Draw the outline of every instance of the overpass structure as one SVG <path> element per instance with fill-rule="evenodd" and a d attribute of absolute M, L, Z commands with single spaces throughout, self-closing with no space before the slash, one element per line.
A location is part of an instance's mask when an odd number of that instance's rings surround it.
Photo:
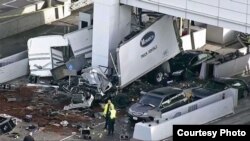
<path fill-rule="evenodd" d="M 227 28 L 238 31 L 246 33 L 250 33 L 250 0 L 211 0 L 207 1 L 201 0 L 120 0 L 120 3 L 132 6 L 150 10 L 174 16 L 192 20 L 220 27 Z"/>
<path fill-rule="evenodd" d="M 207 1 L 201 0 L 119 0 L 121 1 L 115 0 L 104 1 L 102 0 L 94 0 L 94 8 L 93 41 L 92 62 L 92 66 L 100 66 L 112 67 L 112 63 L 110 57 L 110 53 L 115 54 L 116 50 L 123 38 L 129 34 L 131 30 L 130 25 L 131 25 L 132 11 L 133 7 L 141 8 L 145 10 L 153 11 L 169 15 L 171 16 L 180 17 L 198 22 L 223 28 L 222 32 L 217 34 L 222 34 L 219 36 L 224 36 L 224 28 L 225 30 L 229 29 L 245 33 L 250 33 L 250 0 L 211 0 Z M 217 32 L 216 28 L 213 32 Z M 105 14 L 102 12 L 105 11 Z M 218 33 L 214 33 L 215 35 Z"/>

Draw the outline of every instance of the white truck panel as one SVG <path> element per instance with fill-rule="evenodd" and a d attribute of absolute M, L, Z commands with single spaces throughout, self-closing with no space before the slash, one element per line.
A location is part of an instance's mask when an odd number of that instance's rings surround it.
<path fill-rule="evenodd" d="M 64 64 L 63 56 L 63 52 L 59 50 L 58 50 L 55 48 L 51 48 L 51 56 L 52 64 L 52 68 L 55 68 Z"/>
<path fill-rule="evenodd" d="M 43 77 L 51 76 L 52 75 L 50 71 L 52 68 L 51 47 L 69 46 L 68 45 L 68 40 L 64 38 L 60 35 L 51 35 L 47 36 L 43 36 L 32 38 L 28 40 L 28 55 L 29 61 L 30 73 L 31 75 L 35 75 Z"/>
<path fill-rule="evenodd" d="M 0 59 L 0 83 L 4 83 L 6 82 L 17 78 L 28 74 L 28 64 L 27 51 L 23 51 L 23 52 L 18 53 L 2 59 Z"/>
<path fill-rule="evenodd" d="M 173 24 L 173 19 L 169 16 L 164 16 L 149 27 L 134 38 L 129 41 L 123 45 L 118 49 L 118 68 L 120 75 L 120 88 L 124 87 L 132 82 L 160 65 L 164 62 L 173 57 L 180 52 Z"/>
<path fill-rule="evenodd" d="M 68 41 L 71 46 L 74 56 L 76 56 L 84 53 L 88 53 L 92 51 L 92 37 L 93 29 L 89 27 L 85 27 L 87 28 L 84 28 L 80 30 L 66 34 L 64 36 Z"/>
<path fill-rule="evenodd" d="M 183 50 L 192 50 L 192 46 L 191 35 L 189 34 L 181 37 L 182 42 Z"/>
<path fill-rule="evenodd" d="M 29 39 L 28 42 L 28 52 L 29 54 L 42 53 L 50 53 L 50 49 L 51 47 L 60 46 L 67 46 L 68 44 L 68 42 L 63 36 L 59 35 L 50 35 L 46 36 L 41 36 Z"/>
<path fill-rule="evenodd" d="M 197 49 L 203 47 L 205 44 L 206 46 L 206 29 L 202 28 L 198 28 L 200 29 L 196 29 L 198 30 L 192 33 L 193 35 L 194 49 Z"/>

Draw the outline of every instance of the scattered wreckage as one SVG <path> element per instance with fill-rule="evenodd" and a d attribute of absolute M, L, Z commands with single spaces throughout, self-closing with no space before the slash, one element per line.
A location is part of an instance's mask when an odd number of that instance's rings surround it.
<path fill-rule="evenodd" d="M 69 92 L 72 96 L 71 103 L 70 105 L 64 107 L 64 110 L 68 110 L 76 108 L 87 108 L 91 107 L 93 101 L 96 100 L 104 100 L 105 93 L 112 88 L 112 84 L 105 75 L 100 68 L 91 68 L 91 67 L 82 70 L 82 74 L 79 76 L 77 76 L 70 80 L 70 82 L 66 81 L 60 83 L 59 88 L 65 92 Z"/>
<path fill-rule="evenodd" d="M 71 103 L 69 105 L 65 106 L 64 106 L 63 110 L 68 110 L 80 108 L 87 108 L 91 107 L 92 103 L 94 99 L 94 96 L 90 94 L 86 95 L 80 94 L 73 94 L 72 96 Z"/>
<path fill-rule="evenodd" d="M 38 77 L 52 76 L 54 79 L 53 84 L 59 85 L 59 90 L 64 91 L 72 96 L 71 104 L 63 109 L 73 109 L 79 107 L 90 107 L 93 100 L 105 100 L 106 98 L 116 94 L 120 90 L 124 88 L 140 78 L 145 77 L 154 83 L 160 83 L 171 78 L 176 80 L 186 78 L 192 77 L 207 78 L 211 76 L 220 76 L 220 71 L 216 65 L 219 65 L 235 59 L 241 59 L 242 55 L 238 54 L 240 52 L 223 54 L 219 52 L 215 52 L 203 50 L 195 50 L 181 51 L 180 43 L 177 36 L 173 18 L 170 16 L 156 15 L 154 21 L 143 28 L 145 29 L 133 31 L 120 44 L 116 51 L 116 55 L 110 53 L 111 62 L 113 65 L 112 71 L 105 71 L 100 67 L 90 67 L 91 54 L 92 50 L 92 29 L 90 25 L 78 31 L 61 36 L 46 36 L 31 38 L 28 42 L 28 48 L 29 62 L 31 75 Z M 249 54 L 247 54 L 244 59 L 249 59 Z M 235 70 L 235 74 L 243 70 Z M 40 46 L 41 42 L 47 43 Z M 243 69 L 244 64 L 238 69 Z M 79 38 L 80 34 L 84 39 Z M 163 25 L 167 28 L 162 29 Z M 94 52 L 92 55 L 99 54 Z M 80 100 L 76 102 L 77 97 Z M 82 40 L 86 41 L 83 44 Z M 211 64 L 213 65 L 211 70 Z M 116 92 L 110 91 L 115 90 Z"/>
<path fill-rule="evenodd" d="M 88 92 L 95 95 L 99 94 L 99 95 L 103 96 L 105 95 L 104 93 L 110 89 L 112 88 L 112 84 L 108 79 L 106 76 L 99 67 L 94 68 L 90 67 L 85 69 L 84 68 L 81 72 L 83 73 L 81 75 L 73 77 L 70 81 L 69 79 L 70 82 L 64 81 L 66 82 L 58 82 L 60 83 L 59 88 L 67 92 L 74 93 L 81 93 Z"/>
<path fill-rule="evenodd" d="M 11 118 L 8 118 L 0 116 L 0 135 L 3 134 L 4 134 L 11 131 L 14 127 L 15 129 L 16 124 L 14 122 Z"/>
<path fill-rule="evenodd" d="M 59 85 L 59 90 L 62 90 L 67 93 L 74 94 L 82 94 L 84 97 L 87 92 L 94 96 L 94 99 L 105 99 L 104 96 L 109 97 L 110 95 L 106 93 L 113 88 L 116 90 L 124 88 L 150 71 L 159 65 L 172 57 L 179 52 L 178 41 L 177 43 L 172 17 L 166 16 L 159 16 L 144 30 L 139 31 L 133 40 L 128 40 L 120 45 L 117 51 L 117 60 L 113 60 L 114 70 L 112 74 L 108 76 L 105 76 L 111 72 L 103 72 L 104 68 L 93 67 L 89 67 L 86 58 L 86 53 L 90 53 L 87 51 L 79 54 L 78 50 L 85 50 L 91 48 L 91 43 L 82 45 L 78 44 L 74 44 L 73 39 L 71 43 L 71 36 L 77 36 L 72 34 L 62 36 L 47 36 L 32 38 L 28 41 L 29 55 L 29 62 L 31 74 L 37 77 L 54 76 L 55 84 Z M 65 50 L 72 50 L 74 56 L 71 62 L 64 60 L 69 60 L 65 56 Z M 88 40 L 92 40 L 90 36 L 92 32 L 87 28 L 77 32 L 83 32 Z M 160 53 L 162 57 L 157 59 L 153 57 Z M 134 48 L 128 47 L 132 44 L 138 44 L 138 46 L 134 46 Z M 160 25 L 167 25 L 167 27 L 162 30 Z M 128 59 L 127 55 L 132 53 L 135 54 Z M 45 46 L 39 47 L 42 42 L 46 42 Z M 84 58 L 75 59 L 83 54 L 84 54 Z M 165 47 L 166 43 L 170 44 L 169 48 Z M 160 33 L 163 36 L 155 36 Z M 70 43 L 71 48 L 67 45 Z M 152 40 L 150 43 L 148 39 Z M 142 55 L 141 52 L 145 52 Z M 110 54 L 112 59 L 112 55 Z"/>

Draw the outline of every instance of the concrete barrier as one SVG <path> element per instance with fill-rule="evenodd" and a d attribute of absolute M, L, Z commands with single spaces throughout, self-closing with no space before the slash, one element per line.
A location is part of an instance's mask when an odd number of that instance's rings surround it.
<path fill-rule="evenodd" d="M 243 73 L 245 71 L 249 71 L 250 65 L 250 54 L 247 54 L 247 55 L 240 57 L 236 59 L 234 59 L 224 63 L 214 65 L 214 69 L 213 73 L 214 77 L 218 78 L 221 77 L 229 77 L 239 74 Z"/>
<path fill-rule="evenodd" d="M 17 78 L 28 74 L 28 55 L 27 51 L 24 51 L 2 59 L 0 59 L 0 83 L 4 83 L 6 82 Z"/>
<path fill-rule="evenodd" d="M 57 5 L 56 7 L 52 7 L 48 8 L 29 14 L 16 18 L 0 23 L 0 39 L 16 34 L 42 25 L 50 23 L 63 18 L 67 16 L 64 15 L 64 6 L 62 5 Z"/>
<path fill-rule="evenodd" d="M 230 88 L 223 91 L 215 94 L 193 102 L 170 111 L 163 114 L 161 118 L 154 120 L 156 121 L 143 123 L 141 122 L 136 124 L 135 127 L 133 137 L 134 139 L 143 140 L 162 140 L 167 138 L 173 135 L 173 125 L 180 124 L 194 124 L 198 125 L 207 123 L 222 117 L 229 114 L 234 113 L 234 107 L 236 107 L 238 103 L 238 93 L 237 89 Z"/>
<path fill-rule="evenodd" d="M 156 122 L 147 124 L 143 123 L 137 123 L 135 127 L 135 132 L 134 130 L 133 138 L 140 140 L 147 141 L 151 140 L 152 141 L 158 141 L 163 140 L 172 136 L 173 134 L 173 125 L 184 124 L 188 125 L 187 124 L 191 125 L 194 124 L 198 125 L 200 124 L 204 124 L 208 122 L 232 113 L 234 113 L 233 104 L 233 97 L 229 97 L 222 100 L 206 106 L 176 118 L 171 120 L 165 120 L 164 122 L 157 124 Z"/>
<path fill-rule="evenodd" d="M 13 10 L 7 11 L 9 12 L 0 13 L 0 17 L 6 17 L 15 16 L 23 14 L 31 13 L 42 9 L 44 6 L 45 2 L 43 1 L 39 1 L 33 4 L 28 5 L 22 8 L 18 8 Z"/>
<path fill-rule="evenodd" d="M 93 0 L 78 0 L 80 1 L 73 2 L 70 7 L 71 10 L 76 10 L 80 8 L 93 3 Z"/>

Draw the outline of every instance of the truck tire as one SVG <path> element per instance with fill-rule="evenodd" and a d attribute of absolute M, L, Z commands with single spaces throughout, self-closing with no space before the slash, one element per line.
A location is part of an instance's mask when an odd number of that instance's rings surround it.
<path fill-rule="evenodd" d="M 155 76 L 156 81 L 157 83 L 161 83 L 163 80 L 164 75 L 163 72 L 158 72 Z"/>
<path fill-rule="evenodd" d="M 147 81 L 152 84 L 159 84 L 163 82 L 168 76 L 169 75 L 166 76 L 163 71 L 153 71 L 155 72 L 150 72 L 147 76 Z"/>

